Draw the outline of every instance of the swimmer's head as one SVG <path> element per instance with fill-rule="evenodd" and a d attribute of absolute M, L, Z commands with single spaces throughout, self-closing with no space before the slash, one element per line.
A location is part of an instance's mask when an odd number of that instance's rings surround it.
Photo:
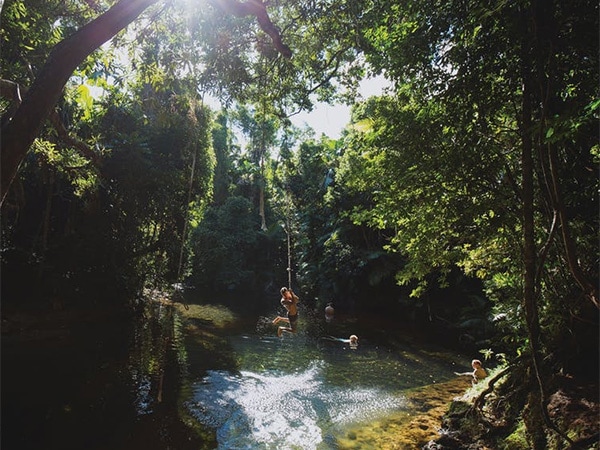
<path fill-rule="evenodd" d="M 358 337 L 355 335 L 351 335 L 349 339 L 350 341 L 350 343 L 354 344 L 358 344 Z"/>

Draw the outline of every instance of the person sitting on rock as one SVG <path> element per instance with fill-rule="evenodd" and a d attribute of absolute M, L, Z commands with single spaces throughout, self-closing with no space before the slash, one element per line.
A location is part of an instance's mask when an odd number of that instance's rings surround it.
<path fill-rule="evenodd" d="M 473 359 L 471 364 L 474 371 L 470 372 L 459 373 L 455 372 L 456 375 L 463 376 L 471 376 L 473 383 L 478 383 L 478 381 L 487 377 L 487 372 L 483 367 L 481 361 L 477 359 Z"/>

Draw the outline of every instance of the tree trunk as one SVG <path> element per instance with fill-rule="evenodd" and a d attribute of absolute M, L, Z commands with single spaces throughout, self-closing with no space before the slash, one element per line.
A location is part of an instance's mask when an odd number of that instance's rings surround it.
<path fill-rule="evenodd" d="M 529 394 L 527 400 L 527 404 L 524 409 L 523 414 L 523 420 L 525 425 L 527 437 L 532 450 L 544 450 L 547 446 L 547 441 L 543 426 L 544 422 L 544 418 L 539 407 L 541 403 L 540 393 L 537 389 L 533 388 Z"/>
<path fill-rule="evenodd" d="M 2 149 L 1 160 L 1 195 L 0 202 L 4 202 L 7 193 L 28 150 L 51 111 L 58 101 L 65 85 L 76 68 L 94 51 L 133 21 L 146 9 L 159 0 L 121 0 L 106 12 L 55 46 L 46 63 L 37 76 L 35 81 L 24 97 L 22 102 L 12 118 L 2 128 L 0 149 Z"/>
<path fill-rule="evenodd" d="M 265 211 L 265 206 L 264 195 L 265 197 L 264 188 L 264 180 L 261 180 L 260 184 L 259 193 L 259 214 L 261 218 L 261 229 L 263 232 L 268 230 L 267 229 Z"/>
<path fill-rule="evenodd" d="M 41 246 L 42 254 L 44 258 L 48 247 L 48 239 L 50 231 L 50 226 L 52 206 L 52 202 L 54 193 L 55 181 L 55 177 L 52 168 L 49 168 L 49 182 L 47 183 L 47 187 L 46 202 L 43 220 L 42 229 L 42 239 Z"/>
<path fill-rule="evenodd" d="M 521 64 L 523 87 L 522 102 L 521 141 L 522 199 L 523 249 L 523 297 L 522 301 L 528 334 L 531 354 L 531 368 L 528 372 L 533 385 L 538 384 L 539 391 L 529 396 L 524 421 L 534 450 L 543 450 L 546 446 L 544 439 L 539 439 L 543 434 L 543 410 L 543 385 L 540 375 L 540 330 L 539 315 L 536 300 L 536 252 L 534 226 L 534 170 L 533 147 L 532 94 L 532 65 L 531 36 L 533 10 L 526 10 L 522 12 L 524 32 L 522 44 Z"/>

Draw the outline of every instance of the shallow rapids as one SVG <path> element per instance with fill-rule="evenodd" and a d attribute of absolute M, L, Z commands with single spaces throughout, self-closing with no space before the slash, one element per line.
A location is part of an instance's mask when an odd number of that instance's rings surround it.
<path fill-rule="evenodd" d="M 433 357 L 423 360 L 422 355 L 404 355 L 363 344 L 355 350 L 340 342 L 326 342 L 293 335 L 283 339 L 246 336 L 231 337 L 231 342 L 240 363 L 240 371 L 236 373 L 225 371 L 208 371 L 205 377 L 195 383 L 187 407 L 198 421 L 216 431 L 219 449 L 325 450 L 338 448 L 336 440 L 355 424 L 372 422 L 389 414 L 407 408 L 401 389 L 431 383 L 451 376 L 452 366 L 446 361 L 438 361 Z"/>
<path fill-rule="evenodd" d="M 377 389 L 330 386 L 324 379 L 322 364 L 315 364 L 305 371 L 291 374 L 271 373 L 260 374 L 246 371 L 234 375 L 226 372 L 211 372 L 194 388 L 194 398 L 189 406 L 195 417 L 202 423 L 216 429 L 219 449 L 302 449 L 306 450 L 328 448 L 335 443 L 335 435 L 347 425 L 372 419 L 402 406 L 402 399 Z"/>

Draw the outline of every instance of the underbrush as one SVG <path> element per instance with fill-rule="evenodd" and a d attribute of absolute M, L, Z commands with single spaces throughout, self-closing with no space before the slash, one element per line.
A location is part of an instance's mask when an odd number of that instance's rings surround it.
<path fill-rule="evenodd" d="M 531 379 L 524 369 L 498 367 L 490 372 L 488 377 L 467 389 L 463 395 L 455 398 L 443 419 L 442 437 L 425 448 L 441 450 L 462 448 L 473 450 L 483 448 L 503 450 L 528 450 L 532 448 L 532 437 L 526 424 L 532 423 L 525 420 L 529 408 L 528 404 L 540 388 L 536 383 L 526 381 Z M 598 383 L 584 383 L 571 377 L 556 376 L 548 383 L 547 404 L 548 420 L 539 419 L 535 424 L 545 435 L 545 446 L 548 450 L 579 449 L 598 449 L 600 408 Z"/>

